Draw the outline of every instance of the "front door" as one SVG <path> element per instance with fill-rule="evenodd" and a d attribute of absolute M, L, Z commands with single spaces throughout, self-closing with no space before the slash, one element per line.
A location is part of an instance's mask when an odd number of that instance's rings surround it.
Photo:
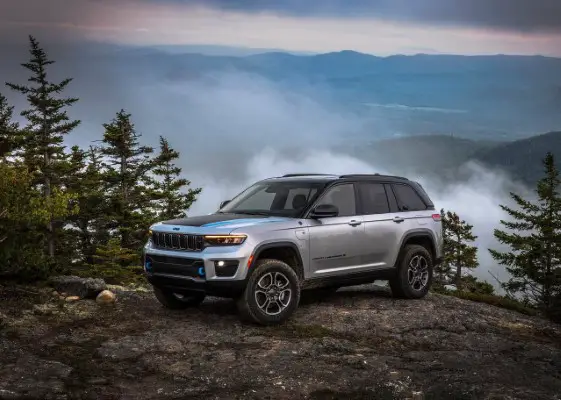
<path fill-rule="evenodd" d="M 343 183 L 328 189 L 316 204 L 331 204 L 337 206 L 339 210 L 339 215 L 334 217 L 309 220 L 310 269 L 313 277 L 319 277 L 330 276 L 345 273 L 350 269 L 355 269 L 361 266 L 364 256 L 364 229 L 363 218 L 357 214 L 356 188 L 354 183 Z"/>

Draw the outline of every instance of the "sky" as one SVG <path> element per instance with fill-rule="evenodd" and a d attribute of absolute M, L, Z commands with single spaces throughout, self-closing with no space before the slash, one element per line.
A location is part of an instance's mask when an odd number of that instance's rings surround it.
<path fill-rule="evenodd" d="M 91 40 L 108 43 L 143 45 L 212 45 L 283 49 L 291 51 L 326 52 L 348 49 L 377 55 L 431 53 L 476 54 L 535 54 L 561 56 L 561 0 L 317 0 L 312 1 L 294 0 L 47 0 L 0 0 L 0 42 L 23 41 L 28 33 L 39 34 L 44 41 L 74 41 Z"/>

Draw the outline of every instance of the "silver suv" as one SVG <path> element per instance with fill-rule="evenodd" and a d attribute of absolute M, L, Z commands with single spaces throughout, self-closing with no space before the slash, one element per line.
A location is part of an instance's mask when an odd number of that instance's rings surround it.
<path fill-rule="evenodd" d="M 394 296 L 412 299 L 424 297 L 431 286 L 434 266 L 442 260 L 442 231 L 440 215 L 420 184 L 402 177 L 378 175 L 289 174 L 259 181 L 229 201 L 223 201 L 218 211 L 209 215 L 160 222 L 150 226 L 150 238 L 144 248 L 143 261 L 147 278 L 154 288 L 156 297 L 166 308 L 179 309 L 196 306 L 208 295 L 236 299 L 241 316 L 264 325 L 277 324 L 286 320 L 298 307 L 302 289 L 336 290 L 341 287 L 369 283 L 378 280 L 388 280 Z"/>

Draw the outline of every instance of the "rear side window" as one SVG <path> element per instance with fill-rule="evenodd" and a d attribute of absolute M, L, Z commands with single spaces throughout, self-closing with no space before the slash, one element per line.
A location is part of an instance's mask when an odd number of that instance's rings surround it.
<path fill-rule="evenodd" d="M 359 192 L 362 209 L 362 214 L 366 215 L 377 214 L 383 214 L 391 212 L 385 188 L 382 183 L 361 183 L 359 186 Z"/>
<path fill-rule="evenodd" d="M 395 194 L 397 198 L 399 209 L 403 211 L 418 211 L 427 209 L 426 205 L 422 199 L 412 187 L 408 185 L 396 184 L 392 184 L 393 189 Z"/>

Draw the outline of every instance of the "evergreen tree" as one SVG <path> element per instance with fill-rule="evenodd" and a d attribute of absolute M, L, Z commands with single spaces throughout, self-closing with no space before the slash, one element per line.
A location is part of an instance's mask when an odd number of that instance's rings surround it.
<path fill-rule="evenodd" d="M 478 238 L 472 232 L 473 226 L 462 220 L 459 217 L 455 212 L 441 210 L 443 230 L 443 244 L 444 260 L 443 265 L 437 273 L 443 273 L 448 277 L 454 269 L 453 281 L 459 291 L 463 287 L 462 268 L 475 269 L 479 264 L 477 258 L 477 247 L 468 244 Z"/>
<path fill-rule="evenodd" d="M 84 151 L 75 146 L 72 150 L 72 158 L 73 172 L 68 180 L 67 185 L 70 192 L 74 194 L 79 211 L 69 219 L 73 226 L 72 235 L 77 241 L 75 245 L 79 256 L 85 264 L 93 264 L 97 246 L 108 242 L 107 221 L 105 214 L 107 207 L 104 188 L 102 165 L 98 148 L 91 146 L 89 151 Z"/>
<path fill-rule="evenodd" d="M 134 127 L 130 120 L 131 115 L 121 110 L 109 124 L 104 124 L 105 130 L 101 155 L 107 159 L 104 177 L 108 199 L 108 215 L 110 219 L 109 229 L 116 229 L 120 238 L 120 246 L 125 249 L 133 249 L 138 250 L 144 241 L 148 227 L 153 220 L 153 213 L 151 209 L 151 201 L 150 180 L 148 174 L 153 165 L 149 155 L 153 153 L 152 147 L 141 146 Z"/>
<path fill-rule="evenodd" d="M 15 163 L 0 163 L 0 256 L 2 260 L 0 267 L 0 275 L 26 279 L 30 279 L 46 277 L 51 271 L 45 260 L 45 255 L 42 248 L 46 238 L 44 230 L 37 228 L 47 223 L 51 216 L 59 216 L 67 211 L 68 198 L 64 196 L 45 198 L 31 186 L 32 177 L 25 166 Z"/>
<path fill-rule="evenodd" d="M 92 268 L 92 275 L 99 277 L 111 284 L 123 284 L 136 281 L 141 282 L 143 278 L 142 274 L 143 268 L 139 266 L 139 259 L 137 251 L 120 247 L 120 238 L 112 238 L 105 244 L 101 245 L 97 248 L 94 256 L 95 262 Z"/>
<path fill-rule="evenodd" d="M 474 276 L 463 276 L 462 279 L 462 285 L 463 289 L 470 292 L 479 294 L 490 295 L 494 294 L 494 287 L 490 284 L 488 282 L 480 281 Z"/>
<path fill-rule="evenodd" d="M 187 212 L 202 190 L 201 188 L 192 189 L 187 187 L 192 183 L 188 180 L 179 176 L 183 170 L 172 162 L 179 158 L 179 153 L 170 147 L 169 143 L 164 137 L 160 136 L 160 153 L 155 159 L 153 173 L 160 180 L 155 180 L 153 186 L 157 203 L 155 207 L 157 211 L 158 219 L 165 220 L 185 217 Z M 186 188 L 188 188 L 186 193 L 181 190 Z"/>
<path fill-rule="evenodd" d="M 26 96 L 30 107 L 20 114 L 27 119 L 28 123 L 24 130 L 23 156 L 28 168 L 33 174 L 35 184 L 39 184 L 47 203 L 58 203 L 65 196 L 61 183 L 68 166 L 68 156 L 65 152 L 64 136 L 72 131 L 81 122 L 77 120 L 70 120 L 65 109 L 79 100 L 75 98 L 60 98 L 60 93 L 64 91 L 72 79 L 68 78 L 58 83 L 54 83 L 48 80 L 47 69 L 53 63 L 34 37 L 30 36 L 30 61 L 21 65 L 30 72 L 29 86 L 6 83 L 13 90 Z M 55 218 L 53 214 L 47 221 L 48 243 L 48 254 L 52 260 L 55 254 Z"/>
<path fill-rule="evenodd" d="M 13 106 L 9 106 L 7 99 L 0 92 L 0 157 L 5 157 L 11 155 L 12 152 L 21 146 L 21 136 L 18 123 L 13 122 Z"/>
<path fill-rule="evenodd" d="M 561 198 L 558 192 L 560 182 L 559 173 L 555 166 L 554 154 L 548 153 L 543 160 L 545 176 L 537 183 L 537 202 L 531 202 L 512 192 L 511 197 L 519 207 L 517 211 L 501 204 L 502 209 L 512 217 L 512 221 L 500 221 L 505 228 L 513 232 L 508 232 L 495 229 L 494 234 L 499 242 L 510 246 L 511 252 L 501 252 L 494 250 L 489 250 L 493 258 L 506 267 L 512 278 L 504 284 L 506 290 L 523 294 L 525 300 L 538 305 L 547 312 L 551 311 L 554 305 L 556 296 L 561 295 Z"/>

